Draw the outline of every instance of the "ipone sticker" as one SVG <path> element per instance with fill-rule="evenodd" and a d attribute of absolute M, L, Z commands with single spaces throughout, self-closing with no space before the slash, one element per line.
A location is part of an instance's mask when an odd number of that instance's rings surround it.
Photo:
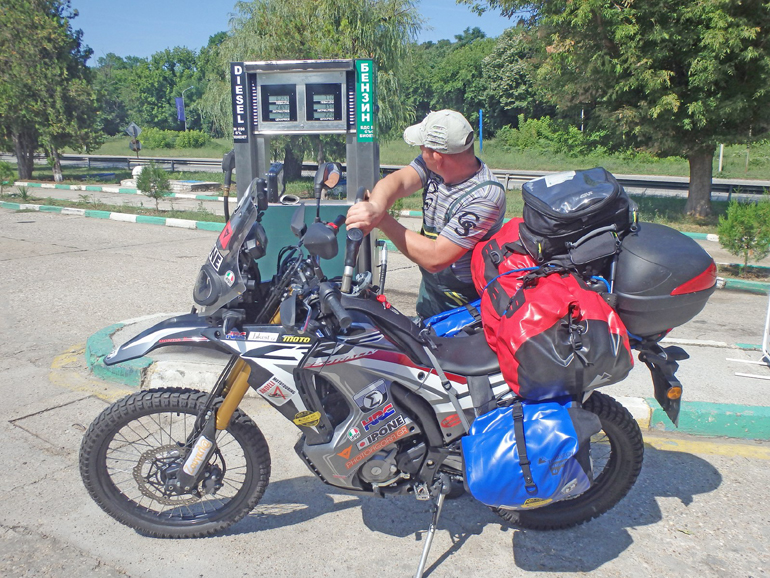
<path fill-rule="evenodd" d="M 231 288 L 235 281 L 235 274 L 230 270 L 228 271 L 227 271 L 224 277 L 226 284 Z"/>

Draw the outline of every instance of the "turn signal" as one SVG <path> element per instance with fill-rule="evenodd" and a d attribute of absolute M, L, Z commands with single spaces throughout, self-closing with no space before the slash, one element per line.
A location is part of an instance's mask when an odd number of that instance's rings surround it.
<path fill-rule="evenodd" d="M 682 394 L 682 390 L 681 386 L 673 386 L 668 389 L 666 394 L 669 399 L 674 400 L 681 398 Z"/>

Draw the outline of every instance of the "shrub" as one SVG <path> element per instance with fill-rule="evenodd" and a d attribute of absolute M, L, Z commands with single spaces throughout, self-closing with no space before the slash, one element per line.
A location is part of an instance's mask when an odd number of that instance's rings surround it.
<path fill-rule="evenodd" d="M 138 190 L 147 196 L 155 200 L 156 211 L 159 211 L 159 200 L 169 194 L 169 180 L 167 172 L 161 167 L 156 165 L 153 161 L 148 165 L 144 166 L 136 181 Z"/>
<path fill-rule="evenodd" d="M 204 132 L 197 130 L 188 130 L 190 131 L 180 132 L 176 138 L 176 146 L 179 148 L 199 148 L 205 146 L 211 138 Z"/>
<path fill-rule="evenodd" d="M 176 139 L 178 134 L 176 131 L 164 130 L 153 128 L 145 128 L 142 133 L 142 139 L 145 147 L 153 149 L 164 148 L 175 148 L 176 144 Z"/>
<path fill-rule="evenodd" d="M 539 150 L 545 152 L 560 153 L 571 157 L 582 156 L 593 153 L 603 153 L 607 150 L 600 142 L 607 136 L 603 131 L 592 132 L 582 132 L 576 127 L 559 123 L 546 116 L 539 119 L 525 119 L 523 115 L 519 115 L 518 120 L 519 125 L 517 130 L 507 125 L 498 131 L 496 137 L 501 140 L 506 148 L 520 150 Z"/>
<path fill-rule="evenodd" d="M 743 258 L 743 275 L 747 274 L 746 269 L 750 258 L 756 262 L 770 254 L 770 203 L 765 199 L 759 203 L 730 201 L 726 215 L 719 218 L 718 232 L 720 245 L 732 254 Z"/>

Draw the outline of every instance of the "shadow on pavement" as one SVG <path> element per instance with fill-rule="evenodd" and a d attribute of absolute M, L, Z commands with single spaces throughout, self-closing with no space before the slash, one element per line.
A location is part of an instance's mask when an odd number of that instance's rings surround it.
<path fill-rule="evenodd" d="M 513 562 L 522 570 L 548 572 L 589 572 L 616 558 L 633 543 L 633 538 L 626 528 L 657 523 L 663 518 L 656 498 L 678 497 L 684 505 L 692 504 L 694 495 L 712 492 L 720 486 L 723 477 L 712 465 L 700 458 L 688 453 L 663 451 L 647 446 L 642 473 L 628 496 L 606 514 L 584 525 L 565 530 L 541 531 L 513 528 L 512 543 Z M 271 483 L 262 501 L 250 515 L 226 533 L 232 535 L 255 532 L 296 525 L 323 515 L 353 508 L 361 508 L 362 522 L 369 530 L 403 538 L 414 536 L 416 542 L 422 542 L 431 518 L 429 503 L 416 501 L 412 495 L 383 498 L 353 496 L 324 485 L 312 476 L 303 476 Z M 431 559 L 435 561 L 425 570 L 425 577 L 459 551 L 471 536 L 480 535 L 488 525 L 498 526 L 503 531 L 509 531 L 504 522 L 486 507 L 467 495 L 445 503 L 438 531 L 450 533 L 452 545 L 442 553 L 434 543 Z"/>
<path fill-rule="evenodd" d="M 512 543 L 514 560 L 517 567 L 527 571 L 556 572 L 589 572 L 616 558 L 633 543 L 633 538 L 626 528 L 653 524 L 661 521 L 662 517 L 657 498 L 678 498 L 686 507 L 691 504 L 695 495 L 708 493 L 717 489 L 722 481 L 722 475 L 711 464 L 698 457 L 688 453 L 664 451 L 646 446 L 644 466 L 639 478 L 629 494 L 622 501 L 606 514 L 586 524 L 571 529 L 548 532 L 529 530 L 517 530 L 514 534 Z"/>

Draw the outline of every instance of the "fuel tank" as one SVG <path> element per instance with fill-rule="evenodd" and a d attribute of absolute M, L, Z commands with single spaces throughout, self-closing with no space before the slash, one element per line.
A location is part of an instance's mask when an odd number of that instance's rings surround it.
<path fill-rule="evenodd" d="M 618 299 L 616 309 L 629 332 L 638 336 L 652 336 L 686 323 L 701 311 L 716 287 L 716 266 L 711 256 L 693 240 L 676 230 L 663 225 L 643 222 L 639 224 L 637 231 L 624 236 L 617 262 L 614 291 Z"/>

